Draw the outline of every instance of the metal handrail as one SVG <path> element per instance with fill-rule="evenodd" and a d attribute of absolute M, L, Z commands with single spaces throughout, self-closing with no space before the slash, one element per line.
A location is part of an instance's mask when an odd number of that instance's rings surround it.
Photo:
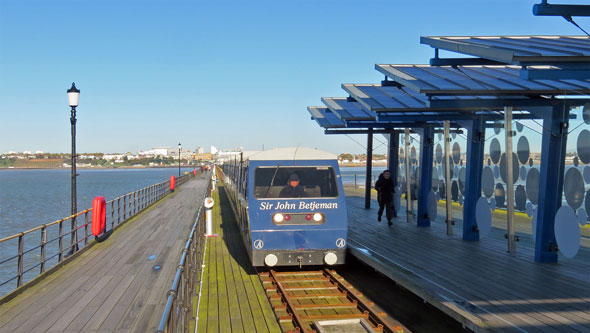
<path fill-rule="evenodd" d="M 17 254 L 6 258 L 0 258 L 0 271 L 9 271 L 9 262 L 16 260 L 16 275 L 10 276 L 5 280 L 0 282 L 0 287 L 17 280 L 15 289 L 21 287 L 24 282 L 24 275 L 39 267 L 38 275 L 43 273 L 51 267 L 62 262 L 68 257 L 92 244 L 88 241 L 91 236 L 88 229 L 91 223 L 91 218 L 92 207 L 64 218 L 9 236 L 0 239 L 0 244 L 17 238 Z M 118 197 L 107 202 L 106 206 L 111 208 L 111 214 L 107 214 L 107 230 L 109 225 L 111 231 L 170 193 L 170 179 Z M 25 236 L 29 236 L 40 230 L 39 244 L 35 246 L 25 250 Z M 25 268 L 25 255 L 40 249 L 40 255 L 37 263 L 32 260 L 26 261 L 29 266 Z M 176 186 L 180 186 L 190 179 L 192 173 L 180 176 L 176 180 Z M 63 223 L 75 219 L 73 229 L 63 233 Z M 66 244 L 64 238 L 74 235 L 71 242 Z M 83 219 L 83 225 L 78 225 L 78 219 Z M 57 256 L 57 262 L 49 262 Z M 53 242 L 58 241 L 57 248 Z M 50 232 L 52 237 L 47 237 Z M 56 226 L 58 230 L 54 230 Z"/>
<path fill-rule="evenodd" d="M 203 207 L 204 199 L 211 194 L 211 180 L 209 180 L 207 190 L 201 200 L 197 216 L 184 247 L 171 288 L 168 292 L 167 301 L 158 328 L 157 332 L 183 332 L 187 330 L 190 321 L 193 317 L 186 315 L 192 307 L 192 296 L 195 295 L 195 276 L 199 279 L 202 268 L 199 261 L 202 256 L 203 246 L 205 236 L 205 217 L 203 213 Z"/>

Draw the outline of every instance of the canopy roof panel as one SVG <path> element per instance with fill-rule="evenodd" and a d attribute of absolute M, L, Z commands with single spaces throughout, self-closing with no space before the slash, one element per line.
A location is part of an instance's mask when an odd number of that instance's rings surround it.
<path fill-rule="evenodd" d="M 375 68 L 392 80 L 417 92 L 429 95 L 507 95 L 512 94 L 525 95 L 590 95 L 590 79 L 578 80 L 573 79 L 555 80 L 530 80 L 522 79 L 519 74 L 520 67 L 508 65 L 494 66 L 452 66 L 406 65 L 397 65 L 377 64 Z"/>
<path fill-rule="evenodd" d="M 325 128 L 345 128 L 345 122 L 339 118 L 331 111 L 327 107 L 317 106 L 309 106 L 307 108 L 312 117 L 312 119 L 316 121 L 320 127 Z"/>
<path fill-rule="evenodd" d="M 509 64 L 521 65 L 534 64 L 550 64 L 558 62 L 590 62 L 590 36 L 584 36 L 424 36 L 419 40 L 423 44 L 429 45 L 434 48 L 465 54 Z"/>
<path fill-rule="evenodd" d="M 346 121 L 350 121 L 375 120 L 375 114 L 372 112 L 366 109 L 356 101 L 349 101 L 345 98 L 322 97 L 322 101 L 335 115 L 341 119 Z"/>

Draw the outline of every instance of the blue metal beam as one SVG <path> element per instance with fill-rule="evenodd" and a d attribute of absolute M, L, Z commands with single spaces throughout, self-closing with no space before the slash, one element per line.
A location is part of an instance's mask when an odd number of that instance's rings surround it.
<path fill-rule="evenodd" d="M 475 217 L 476 205 L 477 201 L 481 196 L 481 179 L 483 168 L 484 149 L 485 137 L 485 122 L 481 119 L 475 119 L 468 125 L 467 142 L 465 192 L 465 198 L 463 210 L 463 240 L 473 241 L 479 239 L 479 232 Z"/>
<path fill-rule="evenodd" d="M 537 220 L 535 250 L 535 261 L 540 262 L 557 262 L 557 248 L 554 231 L 554 221 L 557 210 L 561 207 L 565 164 L 565 158 L 568 127 L 568 120 L 569 108 L 557 107 L 553 107 L 552 111 L 544 113 L 546 116 L 543 121 L 543 133 L 542 140 L 539 188 L 539 198 L 537 212 Z"/>
<path fill-rule="evenodd" d="M 419 130 L 421 137 L 420 162 L 420 186 L 418 196 L 418 202 L 417 225 L 419 227 L 430 227 L 430 218 L 428 215 L 428 197 L 429 193 L 432 189 L 433 152 L 434 150 L 434 126 L 430 125 Z"/>
<path fill-rule="evenodd" d="M 365 209 L 370 209 L 371 193 L 372 163 L 373 139 L 373 129 L 369 127 L 369 131 L 367 135 L 367 148 L 366 171 L 365 194 Z"/>
<path fill-rule="evenodd" d="M 564 80 L 569 79 L 584 80 L 590 77 L 590 69 L 545 69 L 524 68 L 520 70 L 520 78 L 528 80 Z"/>
<path fill-rule="evenodd" d="M 535 16 L 560 16 L 564 17 L 581 16 L 590 16 L 590 5 L 565 5 L 561 4 L 557 5 L 548 4 L 545 0 L 538 4 L 533 5 L 532 11 Z"/>

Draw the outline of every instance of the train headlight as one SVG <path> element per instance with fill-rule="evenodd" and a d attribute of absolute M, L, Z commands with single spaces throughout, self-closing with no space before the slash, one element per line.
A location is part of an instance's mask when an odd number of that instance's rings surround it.
<path fill-rule="evenodd" d="M 275 214 L 273 218 L 274 222 L 280 223 L 281 222 L 285 219 L 284 218 L 283 214 Z"/>
<path fill-rule="evenodd" d="M 274 254 L 269 254 L 265 257 L 265 261 L 264 259 L 266 265 L 271 267 L 276 265 L 278 262 L 278 257 Z"/>
<path fill-rule="evenodd" d="M 313 220 L 316 222 L 320 222 L 324 219 L 323 218 L 322 214 L 318 213 L 315 213 L 313 216 Z"/>
<path fill-rule="evenodd" d="M 334 265 L 337 261 L 337 256 L 335 253 L 329 252 L 331 253 L 327 253 L 324 258 L 325 263 L 329 265 Z"/>

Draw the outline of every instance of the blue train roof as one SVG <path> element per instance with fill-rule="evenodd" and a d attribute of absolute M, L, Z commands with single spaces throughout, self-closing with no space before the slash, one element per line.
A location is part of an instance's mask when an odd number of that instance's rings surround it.
<path fill-rule="evenodd" d="M 244 156 L 244 158 L 252 161 L 259 160 L 336 160 L 337 156 L 331 153 L 307 147 L 286 147 L 284 148 L 277 148 L 265 151 L 256 152 L 248 156 Z"/>

